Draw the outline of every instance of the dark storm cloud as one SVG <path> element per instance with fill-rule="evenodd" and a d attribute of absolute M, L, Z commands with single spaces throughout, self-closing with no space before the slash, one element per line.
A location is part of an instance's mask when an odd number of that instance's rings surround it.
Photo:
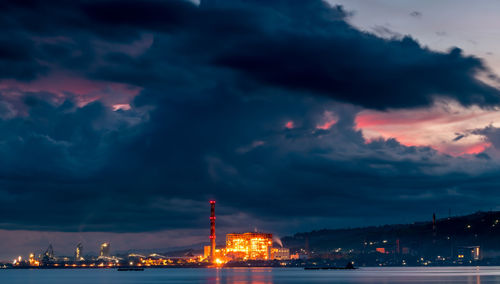
<path fill-rule="evenodd" d="M 113 111 L 99 101 L 78 108 L 71 93 L 60 103 L 53 103 L 56 94 L 37 92 L 23 93 L 21 102 L 2 93 L 0 108 L 0 223 L 3 228 L 70 231 L 148 231 L 177 228 L 199 228 L 206 225 L 206 200 L 216 198 L 222 215 L 244 212 L 248 218 L 244 222 L 270 224 L 268 229 L 285 230 L 279 221 L 285 218 L 300 228 L 310 228 L 310 221 L 344 217 L 388 218 L 403 210 L 414 218 L 437 206 L 448 208 L 490 207 L 499 197 L 495 190 L 499 183 L 494 179 L 495 161 L 479 157 L 448 157 L 426 147 L 407 147 L 392 139 L 367 142 L 355 127 L 355 115 L 364 107 L 381 109 L 430 105 L 435 96 L 444 96 L 465 104 L 494 105 L 498 103 L 498 91 L 474 79 L 477 71 L 487 71 L 479 59 L 465 56 L 457 48 L 445 53 L 429 51 L 409 37 L 387 40 L 356 30 L 346 22 L 347 13 L 340 7 L 332 7 L 321 1 L 216 1 L 217 5 L 198 5 L 182 1 L 64 1 L 60 2 L 15 1 L 3 3 L 0 20 L 30 43 L 16 50 L 13 40 L 0 57 L 1 64 L 16 59 L 23 64 L 40 64 L 26 75 L 2 73 L 2 78 L 30 79 L 64 69 L 93 80 L 126 83 L 144 88 L 129 111 Z M 328 110 L 336 116 L 336 123 L 321 130 Z M 152 43 L 139 48 L 146 35 L 153 35 Z M 467 205 L 456 201 L 464 196 L 472 198 Z M 472 195 L 480 189 L 485 198 Z M 285 127 L 291 120 L 294 127 Z"/>
<path fill-rule="evenodd" d="M 35 50 L 32 46 L 33 44 L 32 40 L 27 39 L 16 33 L 3 32 L 0 36 L 0 78 L 27 80 L 33 79 L 36 75 L 44 73 L 48 69 L 38 62 L 34 56 Z"/>
<path fill-rule="evenodd" d="M 153 1 L 149 0 L 140 2 L 128 0 L 124 1 L 113 0 L 111 1 L 89 2 L 82 4 L 83 12 L 92 22 L 96 22 L 105 26 L 107 25 L 114 26 L 118 28 L 139 28 L 159 30 L 163 29 L 168 30 L 182 26 L 187 25 L 191 19 L 188 18 L 196 15 L 197 9 L 193 3 L 178 0 L 170 1 Z"/>
<path fill-rule="evenodd" d="M 499 103 L 499 91 L 474 78 L 476 73 L 487 70 L 478 58 L 464 56 L 458 48 L 451 49 L 448 53 L 437 53 L 422 47 L 411 37 L 388 40 L 354 29 L 345 21 L 348 14 L 340 7 L 332 7 L 321 1 L 296 2 L 284 1 L 263 2 L 257 1 L 219 1 L 217 5 L 196 9 L 187 3 L 166 4 L 157 2 L 132 5 L 128 1 L 124 6 L 113 1 L 95 4 L 87 12 L 89 17 L 115 29 L 125 26 L 130 30 L 139 29 L 170 31 L 171 37 L 156 40 L 156 53 L 132 60 L 117 54 L 110 54 L 110 62 L 98 68 L 94 76 L 129 81 L 132 73 L 142 64 L 153 68 L 159 65 L 158 57 L 168 58 L 171 64 L 213 65 L 239 71 L 240 79 L 246 81 L 245 85 L 272 85 L 291 90 L 311 91 L 338 100 L 377 109 L 424 106 L 430 105 L 436 96 L 454 99 L 465 105 L 477 104 L 485 106 Z M 158 78 L 162 71 L 149 68 L 154 74 L 146 78 Z M 157 17 L 157 12 L 147 16 L 150 10 L 162 11 L 165 17 Z M 119 11 L 118 16 L 106 17 L 110 10 Z M 133 5 L 138 12 L 129 17 Z M 171 8 L 179 12 L 169 18 Z M 175 54 L 176 60 L 168 57 Z M 118 59 L 123 64 L 115 64 Z M 250 82 L 247 78 L 253 78 L 254 82 Z"/>
<path fill-rule="evenodd" d="M 476 58 L 463 56 L 457 47 L 446 54 L 433 52 L 421 47 L 416 41 L 408 37 L 397 40 L 386 40 L 358 31 L 345 22 L 346 13 L 339 7 L 330 7 L 324 2 L 314 1 L 299 4 L 295 2 L 278 1 L 271 9 L 255 8 L 248 9 L 255 12 L 250 19 L 258 24 L 253 31 L 242 31 L 241 36 L 227 37 L 221 40 L 215 48 L 219 53 L 215 60 L 216 64 L 236 69 L 261 82 L 295 90 L 315 91 L 335 99 L 373 108 L 406 107 L 429 105 L 436 94 L 457 100 L 464 105 L 475 104 L 486 105 L 499 103 L 499 91 L 484 84 L 474 78 L 475 73 L 484 69 L 481 61 Z M 213 36 L 204 32 L 205 42 L 209 42 Z M 243 16 L 240 21 L 249 20 Z"/>
<path fill-rule="evenodd" d="M 478 58 L 462 55 L 460 49 L 454 48 L 448 53 L 434 52 L 422 47 L 412 38 L 386 40 L 353 28 L 346 21 L 347 13 L 339 6 L 333 7 L 319 0 L 302 2 L 288 1 L 218 1 L 201 9 L 189 1 L 76 1 L 69 3 L 28 1 L 22 5 L 14 1 L 6 5 L 1 19 L 16 29 L 28 29 L 35 34 L 50 35 L 64 35 L 80 39 L 87 39 L 93 35 L 109 40 L 128 41 L 138 38 L 144 31 L 161 32 L 163 36 L 157 35 L 156 49 L 138 58 L 127 58 L 126 54 L 111 53 L 101 60 L 92 68 L 85 68 L 85 72 L 99 78 L 129 82 L 141 66 L 148 76 L 143 76 L 143 80 L 167 77 L 173 72 L 165 72 L 165 68 L 185 64 L 224 67 L 239 71 L 247 85 L 257 84 L 272 85 L 291 90 L 311 91 L 338 100 L 377 109 L 423 106 L 431 104 L 435 95 L 454 99 L 465 105 L 475 104 L 484 105 L 499 104 L 499 91 L 475 79 L 475 74 L 486 69 Z M 42 18 L 36 17 L 41 11 L 49 13 Z M 76 67 L 64 61 L 60 63 L 65 67 Z M 57 56 L 43 58 L 58 62 Z M 137 83 L 146 83 L 136 78 Z M 253 78 L 254 82 L 248 82 L 248 78 Z"/>

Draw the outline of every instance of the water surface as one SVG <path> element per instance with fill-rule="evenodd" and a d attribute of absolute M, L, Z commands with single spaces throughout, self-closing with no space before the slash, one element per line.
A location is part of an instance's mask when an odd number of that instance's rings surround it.
<path fill-rule="evenodd" d="M 211 269 L 147 269 L 143 271 L 129 271 L 119 272 L 113 269 L 37 270 L 0 270 L 0 283 L 5 284 L 55 283 L 88 284 L 122 283 L 126 284 L 175 283 L 184 284 L 201 283 L 220 284 L 227 283 L 250 284 L 275 284 L 290 283 L 294 284 L 337 283 L 391 284 L 400 283 L 464 283 L 471 284 L 500 283 L 500 267 L 424 267 L 416 268 L 363 268 L 352 271 L 318 270 L 305 270 L 298 268 L 233 268 Z"/>

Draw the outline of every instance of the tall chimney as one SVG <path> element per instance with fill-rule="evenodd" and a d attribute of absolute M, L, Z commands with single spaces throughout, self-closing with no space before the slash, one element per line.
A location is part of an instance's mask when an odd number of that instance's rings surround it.
<path fill-rule="evenodd" d="M 432 229 L 433 233 L 432 231 L 433 237 L 433 244 L 437 243 L 436 242 L 436 238 L 437 234 L 436 229 L 437 226 L 436 221 L 436 215 L 434 212 L 433 214 Z"/>
<path fill-rule="evenodd" d="M 433 234 L 435 235 L 436 231 L 436 215 L 437 214 L 433 213 L 433 217 L 431 218 L 433 218 L 432 225 Z"/>
<path fill-rule="evenodd" d="M 215 252 L 216 244 L 215 225 L 215 202 L 216 201 L 212 200 L 210 202 L 211 207 L 210 226 L 210 240 L 211 244 L 210 255 L 210 259 L 213 263 L 215 260 Z"/>

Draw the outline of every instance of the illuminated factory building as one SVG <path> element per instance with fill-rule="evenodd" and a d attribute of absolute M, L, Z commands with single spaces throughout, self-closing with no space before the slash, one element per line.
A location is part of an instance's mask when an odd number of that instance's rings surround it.
<path fill-rule="evenodd" d="M 182 256 L 165 256 L 154 253 L 147 256 L 133 253 L 126 255 L 112 256 L 111 251 L 111 246 L 109 242 L 100 243 L 99 255 L 83 257 L 83 243 L 78 243 L 73 252 L 73 256 L 56 256 L 51 243 L 44 252 L 36 257 L 34 253 L 29 254 L 29 258 L 25 259 L 20 256 L 13 260 L 8 267 L 23 268 L 33 268 L 37 267 L 44 268 L 105 268 L 124 267 L 125 270 L 132 267 L 221 267 L 232 261 L 236 263 L 247 260 L 249 266 L 254 260 L 258 264 L 262 264 L 262 261 L 279 260 L 274 264 L 287 265 L 281 260 L 297 259 L 290 256 L 290 249 L 282 247 L 280 240 L 276 241 L 281 247 L 273 248 L 273 235 L 269 233 L 250 232 L 226 234 L 226 247 L 216 247 L 215 212 L 215 200 L 210 200 L 210 226 L 209 245 L 204 247 L 203 255 L 196 255 L 191 251 Z M 479 252 L 479 246 L 475 251 Z M 3 268 L 7 267 L 4 263 Z"/>
<path fill-rule="evenodd" d="M 204 246 L 204 259 L 209 259 L 212 263 L 217 264 L 232 260 L 267 260 L 276 259 L 280 260 L 289 259 L 290 257 L 289 249 L 283 248 L 272 248 L 273 242 L 273 235 L 269 233 L 256 233 L 251 232 L 245 233 L 235 233 L 226 235 L 226 248 L 216 248 L 215 221 L 215 201 L 211 199 L 210 204 L 211 209 L 210 212 L 210 246 Z"/>
<path fill-rule="evenodd" d="M 208 259 L 209 257 L 210 259 L 211 247 L 211 246 L 204 246 L 204 258 Z"/>
<path fill-rule="evenodd" d="M 227 257 L 231 259 L 250 260 L 267 260 L 271 259 L 272 238 L 272 234 L 264 233 L 244 233 L 240 234 L 226 234 L 226 247 L 225 251 Z"/>
<path fill-rule="evenodd" d="M 106 242 L 107 243 L 102 243 L 100 249 L 100 255 L 98 256 L 103 257 L 109 257 L 110 255 L 110 243 Z"/>
<path fill-rule="evenodd" d="M 290 259 L 290 252 L 289 248 L 285 248 L 282 247 L 278 248 L 272 248 L 271 251 L 271 258 L 275 260 L 286 260 Z"/>
<path fill-rule="evenodd" d="M 81 261 L 85 259 L 82 256 L 83 245 L 80 243 L 76 246 L 75 253 L 75 261 Z"/>

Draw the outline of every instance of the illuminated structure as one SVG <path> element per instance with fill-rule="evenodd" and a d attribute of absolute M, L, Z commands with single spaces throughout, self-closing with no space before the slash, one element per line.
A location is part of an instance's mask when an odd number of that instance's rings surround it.
<path fill-rule="evenodd" d="M 262 233 L 250 233 L 237 234 L 226 234 L 226 257 L 231 259 L 238 260 L 267 260 L 271 259 L 272 234 Z"/>
<path fill-rule="evenodd" d="M 465 262 L 476 261 L 480 260 L 481 258 L 480 246 L 465 246 L 463 247 L 458 247 L 457 250 L 457 254 L 456 258 L 459 263 Z"/>
<path fill-rule="evenodd" d="M 29 258 L 29 265 L 32 266 L 39 266 L 40 264 L 40 263 L 36 258 L 35 260 L 35 255 L 32 253 L 30 253 Z"/>
<path fill-rule="evenodd" d="M 211 246 L 204 246 L 204 253 L 203 257 L 206 259 L 209 259 L 211 255 Z"/>
<path fill-rule="evenodd" d="M 81 243 L 78 243 L 75 250 L 75 261 L 78 261 L 83 260 L 82 254 L 83 246 Z"/>
<path fill-rule="evenodd" d="M 211 207 L 210 226 L 210 240 L 211 244 L 210 249 L 210 260 L 213 261 L 215 260 L 216 237 L 215 232 L 215 202 L 216 201 L 212 200 L 210 202 Z"/>
<path fill-rule="evenodd" d="M 289 248 L 285 248 L 282 247 L 278 248 L 272 248 L 271 251 L 271 259 L 278 260 L 289 260 L 290 258 L 290 252 Z"/>
<path fill-rule="evenodd" d="M 42 258 L 42 262 L 45 263 L 49 263 L 55 260 L 54 252 L 53 249 L 52 244 L 49 244 L 49 246 L 45 252 L 43 253 Z"/>
<path fill-rule="evenodd" d="M 101 243 L 100 251 L 100 255 L 98 256 L 103 257 L 110 257 L 110 243 L 106 242 L 102 244 Z"/>

